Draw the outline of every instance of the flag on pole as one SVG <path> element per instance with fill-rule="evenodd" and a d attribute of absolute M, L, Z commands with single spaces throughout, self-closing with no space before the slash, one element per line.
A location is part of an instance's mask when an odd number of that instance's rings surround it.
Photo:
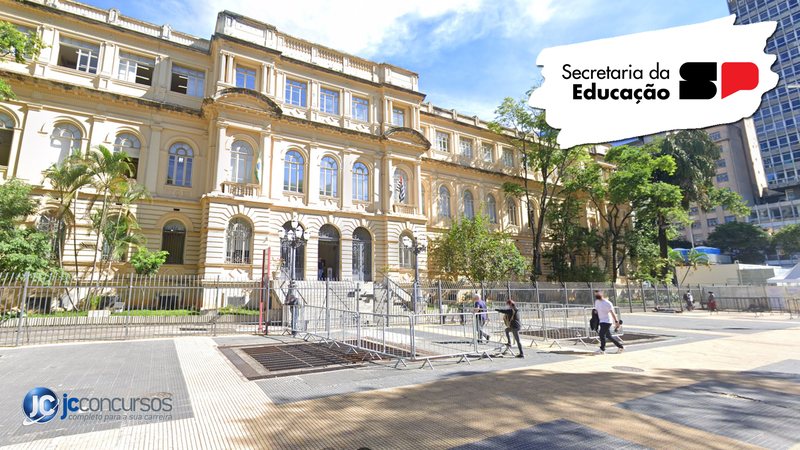
<path fill-rule="evenodd" d="M 260 151 L 257 157 L 256 163 L 254 166 L 254 177 L 257 183 L 261 183 L 262 161 Z"/>
<path fill-rule="evenodd" d="M 398 176 L 396 184 L 398 201 L 401 203 L 405 202 L 406 196 L 406 190 L 404 180 L 402 176 Z"/>

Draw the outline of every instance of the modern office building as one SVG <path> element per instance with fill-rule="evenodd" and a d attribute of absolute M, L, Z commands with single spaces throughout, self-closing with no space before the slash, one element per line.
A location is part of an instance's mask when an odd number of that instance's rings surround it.
<path fill-rule="evenodd" d="M 296 258 L 297 276 L 315 280 L 321 260 L 337 279 L 371 280 L 381 274 L 411 276 L 414 256 L 402 243 L 402 237 L 414 233 L 435 234 L 447 229 L 454 218 L 484 211 L 496 228 L 510 232 L 523 252 L 530 252 L 527 209 L 517 198 L 505 196 L 503 182 L 522 183 L 520 161 L 513 148 L 489 130 L 485 121 L 425 103 L 417 73 L 389 64 L 377 63 L 288 35 L 267 24 L 227 11 L 219 13 L 213 37 L 204 39 L 122 15 L 117 9 L 104 10 L 70 0 L 0 1 L 0 19 L 39 35 L 46 46 L 38 57 L 19 64 L 8 58 L 0 61 L 0 76 L 11 83 L 18 99 L 0 102 L 0 179 L 18 177 L 40 186 L 39 194 L 47 194 L 52 187 L 43 180 L 42 172 L 77 148 L 83 152 L 100 145 L 132 155 L 136 164 L 136 180 L 150 191 L 153 200 L 139 204 L 135 209 L 149 248 L 170 251 L 163 273 L 232 277 L 261 275 L 262 251 L 271 249 L 273 270 L 281 258 L 279 230 L 296 219 L 311 237 Z M 79 220 L 78 245 L 63 245 L 63 258 L 72 261 L 75 247 L 80 265 L 86 269 L 98 250 L 88 229 L 86 205 L 92 192 L 82 192 L 75 211 Z M 41 215 L 32 219 L 44 230 L 52 226 L 50 207 L 43 195 Z M 592 210 L 586 209 L 585 224 L 599 223 Z M 425 253 L 419 260 L 424 272 Z"/>

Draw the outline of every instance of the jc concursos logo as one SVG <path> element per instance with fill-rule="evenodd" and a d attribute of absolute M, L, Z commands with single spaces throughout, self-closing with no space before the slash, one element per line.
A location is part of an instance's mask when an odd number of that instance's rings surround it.
<path fill-rule="evenodd" d="M 37 387 L 30 390 L 24 398 L 22 406 L 25 418 L 22 424 L 26 426 L 37 423 L 44 423 L 48 422 L 57 416 L 59 405 L 58 399 L 55 393 L 50 389 L 43 387 Z"/>

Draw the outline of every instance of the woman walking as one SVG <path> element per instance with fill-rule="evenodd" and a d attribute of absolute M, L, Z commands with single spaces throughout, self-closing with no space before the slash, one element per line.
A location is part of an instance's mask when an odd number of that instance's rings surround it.
<path fill-rule="evenodd" d="M 519 335 L 519 332 L 521 328 L 521 322 L 519 318 L 519 312 L 514 301 L 509 299 L 505 304 L 509 307 L 506 309 L 496 309 L 494 310 L 505 315 L 505 321 L 507 325 L 505 329 L 505 333 L 508 341 L 507 345 L 510 349 L 511 343 L 510 331 L 514 335 L 519 351 L 517 358 L 524 358 L 523 350 Z"/>

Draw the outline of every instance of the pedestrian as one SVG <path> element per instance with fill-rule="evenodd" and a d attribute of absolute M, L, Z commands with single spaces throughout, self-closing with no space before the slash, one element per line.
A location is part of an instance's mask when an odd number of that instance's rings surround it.
<path fill-rule="evenodd" d="M 474 303 L 475 323 L 478 339 L 478 343 L 488 342 L 490 338 L 490 335 L 484 331 L 484 327 L 488 321 L 488 316 L 487 312 L 488 310 L 487 305 L 476 292 L 473 296 Z"/>
<path fill-rule="evenodd" d="M 606 339 L 610 339 L 618 349 L 617 353 L 623 353 L 624 347 L 618 339 L 612 336 L 610 330 L 612 323 L 618 328 L 620 323 L 614 311 L 614 306 L 609 300 L 605 299 L 600 291 L 595 291 L 595 303 L 594 307 L 597 311 L 600 320 L 598 333 L 600 341 L 600 349 L 595 353 L 600 354 L 605 354 Z"/>
<path fill-rule="evenodd" d="M 701 299 L 701 309 L 706 309 L 706 305 L 707 303 L 711 303 L 713 300 L 716 305 L 715 298 L 715 296 L 713 292 L 714 291 L 709 291 L 708 297 L 706 302 L 703 302 L 702 296 Z"/>
<path fill-rule="evenodd" d="M 693 311 L 693 296 L 691 292 L 692 291 L 688 291 L 683 295 L 683 299 L 686 305 L 686 309 L 689 311 Z"/>
<path fill-rule="evenodd" d="M 298 328 L 297 328 L 299 316 L 299 299 L 294 293 L 290 293 L 287 298 L 286 304 L 290 309 L 291 321 L 290 323 L 292 336 L 297 336 L 298 332 Z"/>
<path fill-rule="evenodd" d="M 524 354 L 519 334 L 521 327 L 521 322 L 519 316 L 519 312 L 515 303 L 512 299 L 506 300 L 507 309 L 495 309 L 495 311 L 502 313 L 507 320 L 507 325 L 505 329 L 505 333 L 507 338 L 507 347 L 511 348 L 511 342 L 510 331 L 514 335 L 519 351 L 517 358 L 524 358 Z"/>
<path fill-rule="evenodd" d="M 325 273 L 326 263 L 324 259 L 321 259 L 318 263 L 318 280 L 324 280 L 325 278 Z"/>

